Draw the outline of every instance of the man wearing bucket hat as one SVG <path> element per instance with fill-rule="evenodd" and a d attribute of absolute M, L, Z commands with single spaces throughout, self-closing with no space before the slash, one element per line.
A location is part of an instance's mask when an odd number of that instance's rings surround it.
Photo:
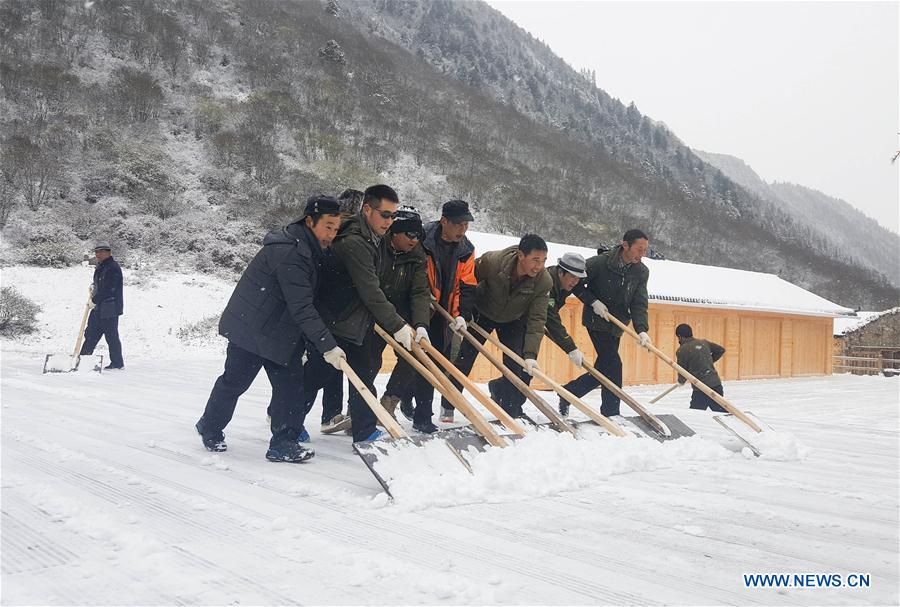
<path fill-rule="evenodd" d="M 584 359 L 584 355 L 578 348 L 561 320 L 560 311 L 565 305 L 570 294 L 579 287 L 581 280 L 588 276 L 585 270 L 586 260 L 578 253 L 567 252 L 557 260 L 557 265 L 547 268 L 553 281 L 550 294 L 546 326 L 547 333 L 551 340 L 566 352 L 574 365 L 580 369 Z"/>
<path fill-rule="evenodd" d="M 105 369 L 124 369 L 121 343 L 118 331 L 118 317 L 123 314 L 123 275 L 120 267 L 113 257 L 109 243 L 105 242 L 98 242 L 95 247 L 95 256 L 98 262 L 94 273 L 92 289 L 92 301 L 94 306 L 90 313 L 84 336 L 84 341 L 79 355 L 91 355 L 101 337 L 105 337 L 109 349 L 110 363 Z"/>

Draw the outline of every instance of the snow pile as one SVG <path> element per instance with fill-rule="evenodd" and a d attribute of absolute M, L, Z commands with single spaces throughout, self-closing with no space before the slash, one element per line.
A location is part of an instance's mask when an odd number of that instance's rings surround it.
<path fill-rule="evenodd" d="M 379 459 L 375 469 L 385 478 L 390 478 L 391 491 L 397 505 L 403 509 L 416 510 L 434 506 L 445 506 L 485 502 L 507 502 L 552 495 L 583 489 L 606 481 L 613 475 L 675 467 L 684 461 L 717 461 L 732 457 L 734 453 L 715 443 L 697 436 L 661 443 L 647 438 L 613 438 L 596 427 L 581 426 L 578 440 L 569 434 L 546 430 L 531 432 L 507 448 L 488 447 L 481 453 L 471 447 L 465 455 L 473 470 L 471 476 L 440 440 L 430 441 L 424 449 L 409 447 L 392 447 L 389 456 Z"/>
<path fill-rule="evenodd" d="M 760 458 L 777 461 L 799 461 L 804 459 L 810 454 L 810 449 L 802 444 L 792 433 L 783 431 L 766 430 L 753 436 L 753 444 L 760 450 Z"/>

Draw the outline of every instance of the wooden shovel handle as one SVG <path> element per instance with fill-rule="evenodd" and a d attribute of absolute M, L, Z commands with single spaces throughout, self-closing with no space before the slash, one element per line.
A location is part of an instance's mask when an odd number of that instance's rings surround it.
<path fill-rule="evenodd" d="M 350 366 L 346 359 L 341 359 L 340 365 L 342 370 L 369 406 L 383 426 L 393 438 L 405 438 L 408 436 L 402 428 L 383 407 L 373 394 Z"/>
<path fill-rule="evenodd" d="M 524 429 L 501 407 L 487 395 L 453 364 L 436 348 L 425 339 L 418 344 L 436 361 L 449 372 L 489 411 L 510 431 L 524 437 Z"/>
<path fill-rule="evenodd" d="M 674 361 L 668 356 L 651 343 L 647 348 L 689 381 L 698 389 L 723 407 L 730 413 L 742 421 L 757 433 L 761 433 L 762 429 L 753 420 L 748 417 L 740 410 L 732 405 L 723 397 L 714 391 L 705 384 Z M 610 321 L 622 330 L 630 335 L 637 340 L 641 340 L 635 330 L 623 323 L 613 315 L 610 312 L 607 316 Z"/>
<path fill-rule="evenodd" d="M 582 367 L 591 375 L 604 386 L 632 408 L 635 412 L 657 430 L 661 434 L 665 436 L 671 436 L 671 432 L 665 424 L 648 411 L 638 402 L 608 378 L 587 362 L 583 360 Z"/>
<path fill-rule="evenodd" d="M 666 396 L 679 387 L 681 384 L 677 383 L 667 389 L 649 401 L 650 404 L 654 404 Z"/>
<path fill-rule="evenodd" d="M 472 424 L 476 431 L 492 446 L 505 447 L 506 443 L 503 439 L 486 420 L 465 398 L 446 377 L 418 344 L 413 343 L 413 353 L 419 361 L 415 360 L 406 349 L 389 334 L 376 324 L 375 329 L 378 334 L 408 361 L 416 363 L 417 367 L 425 370 L 431 378 L 441 386 L 440 388 L 433 384 Z M 410 358 L 405 357 L 410 354 Z"/>
<path fill-rule="evenodd" d="M 84 338 L 84 333 L 88 319 L 92 306 L 92 292 L 90 288 L 88 288 L 88 296 L 79 330 L 76 339 L 75 347 L 72 356 L 76 357 L 80 356 L 80 351 Z"/>
<path fill-rule="evenodd" d="M 575 428 L 559 415 L 555 408 L 548 403 L 488 350 L 467 330 L 460 332 L 464 338 L 496 368 L 527 398 L 560 430 L 566 431 L 577 436 Z M 431 306 L 450 322 L 453 320 L 451 315 L 437 302 L 433 301 Z"/>
<path fill-rule="evenodd" d="M 542 380 L 561 396 L 591 418 L 591 419 L 605 428 L 613 435 L 622 437 L 629 436 L 619 425 L 600 413 L 596 411 L 541 371 L 535 370 L 535 376 Z M 499 340 L 479 326 L 476 322 L 470 321 L 469 326 L 473 328 L 518 364 L 524 368 L 525 364 L 523 359 Z"/>

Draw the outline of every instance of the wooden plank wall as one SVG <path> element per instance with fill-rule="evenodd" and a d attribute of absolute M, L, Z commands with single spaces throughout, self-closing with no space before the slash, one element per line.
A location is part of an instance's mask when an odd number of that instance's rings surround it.
<path fill-rule="evenodd" d="M 674 358 L 677 342 L 674 335 L 675 327 L 682 322 L 692 325 L 695 336 L 719 343 L 726 348 L 726 354 L 716 365 L 722 380 L 789 377 L 830 374 L 832 370 L 832 319 L 815 317 L 652 303 L 649 310 L 650 335 L 657 347 Z M 675 375 L 671 368 L 653 355 L 638 347 L 631 337 L 623 335 L 620 347 L 626 384 L 674 383 Z M 563 384 L 579 374 L 563 351 L 545 337 L 539 356 L 539 365 L 552 377 Z M 579 347 L 592 362 L 595 354 L 586 330 L 581 323 L 582 304 L 571 296 L 560 314 Z M 500 375 L 480 356 L 470 376 L 476 381 L 485 382 Z M 394 355 L 389 349 L 385 351 L 383 373 L 393 367 Z"/>

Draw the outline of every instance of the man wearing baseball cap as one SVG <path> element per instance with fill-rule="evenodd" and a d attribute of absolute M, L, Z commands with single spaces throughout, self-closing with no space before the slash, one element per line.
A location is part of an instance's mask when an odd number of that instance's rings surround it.
<path fill-rule="evenodd" d="M 422 243 L 427 259 L 427 275 L 431 296 L 455 318 L 450 326 L 441 314 L 431 314 L 428 330 L 429 342 L 449 358 L 451 344 L 450 331 L 458 331 L 466 326 L 466 321 L 472 317 L 476 287 L 474 245 L 465 235 L 474 218 L 466 200 L 452 199 L 443 204 L 441 218 L 424 226 L 425 237 Z M 426 411 L 430 413 L 433 407 L 434 389 L 424 377 L 416 376 L 412 394 L 401 395 L 400 408 L 405 417 L 414 421 L 416 416 L 423 416 Z M 412 406 L 413 393 L 416 400 L 416 408 Z M 448 415 L 453 415 L 450 408 Z"/>
<path fill-rule="evenodd" d="M 219 332 L 228 342 L 224 373 L 216 380 L 203 414 L 196 426 L 205 447 L 214 452 L 227 450 L 223 430 L 232 418 L 238 399 L 250 386 L 263 367 L 273 388 L 269 407 L 272 435 L 266 457 L 269 461 L 300 463 L 316 454 L 298 443 L 303 427 L 304 405 L 299 397 L 303 389 L 302 357 L 305 351 L 315 349 L 333 366 L 338 369 L 346 355 L 327 328 L 314 305 L 319 276 L 320 259 L 335 237 L 340 224 L 340 207 L 335 197 L 313 196 L 307 202 L 304 215 L 300 220 L 266 234 L 262 247 L 244 271 L 220 319 Z"/>

